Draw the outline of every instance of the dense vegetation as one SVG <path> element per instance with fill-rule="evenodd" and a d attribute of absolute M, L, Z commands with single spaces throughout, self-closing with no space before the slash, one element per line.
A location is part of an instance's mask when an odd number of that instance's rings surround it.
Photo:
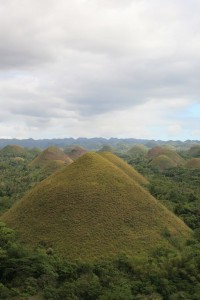
<path fill-rule="evenodd" d="M 27 191 L 38 182 L 45 178 L 49 175 L 47 171 L 46 174 L 42 169 L 38 168 L 29 168 L 29 162 L 38 154 L 37 150 L 31 150 L 33 151 L 28 151 L 17 156 L 13 153 L 0 152 L 0 215 L 5 211 L 12 206 L 12 204 L 21 198 L 25 193 Z"/>
<path fill-rule="evenodd" d="M 171 168 L 161 172 L 150 164 L 149 161 L 143 158 L 131 159 L 128 158 L 129 163 L 134 166 L 137 170 L 147 177 L 150 183 L 148 187 L 150 192 L 177 215 L 182 219 L 183 219 L 186 224 L 193 229 L 197 229 L 200 228 L 200 169 L 196 168 L 191 168 L 181 167 Z"/>

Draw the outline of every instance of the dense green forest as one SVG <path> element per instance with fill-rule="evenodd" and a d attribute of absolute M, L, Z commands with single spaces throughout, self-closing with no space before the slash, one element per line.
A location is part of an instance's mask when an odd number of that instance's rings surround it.
<path fill-rule="evenodd" d="M 0 299 L 11 299 L 18 300 L 27 299 L 40 300 L 44 299 L 61 300 L 67 299 L 74 300 L 83 299 L 94 300 L 126 300 L 132 299 L 143 300 L 147 299 L 151 300 L 200 299 L 200 178 L 200 169 L 190 169 L 180 166 L 161 171 L 150 163 L 146 156 L 133 156 L 120 153 L 122 157 L 148 179 L 149 183 L 147 187 L 152 195 L 153 195 L 183 220 L 194 232 L 192 237 L 183 244 L 176 242 L 173 249 L 165 247 L 157 247 L 146 256 L 137 255 L 132 259 L 124 253 L 112 259 L 100 260 L 89 263 L 78 261 L 72 262 L 55 255 L 54 250 L 45 244 L 38 245 L 35 249 L 30 249 L 19 243 L 16 232 L 0 222 Z M 39 168 L 31 168 L 30 163 L 38 154 L 38 150 L 31 150 L 19 155 L 0 153 L 0 213 L 2 214 L 17 201 L 33 186 L 48 176 L 50 171 Z M 168 231 L 163 233 L 167 239 L 171 239 Z M 183 152 L 182 157 L 188 157 Z"/>
<path fill-rule="evenodd" d="M 168 169 L 161 173 L 157 168 L 151 166 L 148 160 L 144 158 L 126 158 L 130 165 L 134 166 L 137 170 L 148 178 L 150 183 L 148 186 L 149 192 L 153 195 L 183 220 L 190 228 L 195 229 L 200 228 L 200 169 L 189 169 L 181 166 L 173 168 Z"/>
<path fill-rule="evenodd" d="M 11 207 L 13 203 L 20 199 L 25 193 L 27 191 L 37 183 L 47 177 L 51 173 L 47 171 L 49 170 L 44 170 L 40 168 L 31 168 L 29 165 L 32 160 L 36 157 L 38 153 L 37 149 L 35 150 L 30 150 L 17 156 L 11 153 L 0 153 L 0 215 L 9 208 Z"/>

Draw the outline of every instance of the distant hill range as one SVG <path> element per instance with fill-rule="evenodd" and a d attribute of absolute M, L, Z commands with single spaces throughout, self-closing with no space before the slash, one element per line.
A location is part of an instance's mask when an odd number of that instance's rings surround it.
<path fill-rule="evenodd" d="M 38 147 L 44 149 L 50 146 L 54 145 L 60 147 L 62 147 L 74 145 L 78 145 L 87 149 L 88 150 L 98 150 L 107 145 L 119 149 L 123 149 L 124 145 L 128 145 L 130 146 L 136 144 L 142 144 L 149 148 L 154 147 L 158 145 L 171 145 L 175 147 L 179 147 L 189 149 L 192 145 L 196 144 L 200 144 L 200 141 L 196 140 L 176 141 L 168 140 L 170 141 L 154 140 L 142 139 L 128 138 L 124 139 L 120 138 L 110 138 L 108 139 L 100 137 L 98 138 L 76 138 L 78 139 L 73 138 L 53 139 L 45 139 L 35 140 L 31 138 L 29 139 L 0 139 L 0 149 L 8 145 L 16 145 L 29 148 Z"/>

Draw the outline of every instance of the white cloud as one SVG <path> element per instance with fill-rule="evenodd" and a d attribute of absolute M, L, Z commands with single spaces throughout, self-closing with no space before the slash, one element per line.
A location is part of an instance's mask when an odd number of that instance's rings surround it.
<path fill-rule="evenodd" d="M 163 2 L 156 0 L 149 1 L 145 0 L 76 0 L 72 1 L 38 0 L 3 0 L 0 4 L 0 103 L 1 107 L 0 116 L 1 125 L 0 135 L 18 137 L 67 136 L 71 135 L 82 136 L 105 135 L 167 138 L 172 134 L 176 137 L 187 138 L 199 128 L 190 112 L 189 122 L 186 117 L 189 106 L 199 102 L 200 86 L 199 82 L 200 74 L 200 3 L 196 0 L 191 2 L 179 0 Z"/>

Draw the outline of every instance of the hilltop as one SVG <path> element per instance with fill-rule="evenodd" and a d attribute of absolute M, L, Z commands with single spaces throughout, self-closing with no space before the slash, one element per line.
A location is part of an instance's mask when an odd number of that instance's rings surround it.
<path fill-rule="evenodd" d="M 16 157 L 25 156 L 23 155 L 27 152 L 26 151 L 23 147 L 16 145 L 8 145 L 6 146 L 0 150 L 0 155 L 12 157 Z"/>
<path fill-rule="evenodd" d="M 56 168 L 64 164 L 68 165 L 73 162 L 62 150 L 54 146 L 50 146 L 52 147 L 49 147 L 40 153 L 30 164 L 31 167 L 41 167 L 52 168 Z"/>
<path fill-rule="evenodd" d="M 103 145 L 103 147 L 97 152 L 111 152 L 111 153 L 115 152 L 115 150 L 112 146 L 108 145 Z"/>
<path fill-rule="evenodd" d="M 187 168 L 196 169 L 200 169 L 200 158 L 193 158 L 189 160 L 188 160 L 185 166 Z"/>
<path fill-rule="evenodd" d="M 177 165 L 174 161 L 167 156 L 162 154 L 160 155 L 159 155 L 155 157 L 151 160 L 151 165 L 155 167 L 159 170 L 162 171 L 167 170 L 167 169 L 176 167 Z"/>
<path fill-rule="evenodd" d="M 148 151 L 147 156 L 150 161 L 151 164 L 161 170 L 164 170 L 171 167 L 182 166 L 185 164 L 185 160 L 174 150 L 171 149 L 167 147 L 163 147 L 157 146 Z"/>
<path fill-rule="evenodd" d="M 135 145 L 129 149 L 126 153 L 130 156 L 136 157 L 141 156 L 145 156 L 147 153 L 148 152 L 148 148 L 145 146 L 141 144 L 137 144 L 139 145 Z"/>
<path fill-rule="evenodd" d="M 189 156 L 196 157 L 200 157 L 200 145 L 193 145 L 189 150 L 188 152 Z"/>
<path fill-rule="evenodd" d="M 82 147 L 78 146 L 74 146 L 76 147 L 70 147 L 66 148 L 64 152 L 73 160 L 76 160 L 77 159 L 86 153 L 87 153 L 87 150 Z"/>
<path fill-rule="evenodd" d="M 111 162 L 114 158 L 107 154 L 87 153 L 76 161 L 39 183 L 7 212 L 0 219 L 16 230 L 20 240 L 33 247 L 42 243 L 52 248 L 55 252 L 73 260 L 79 259 L 89 261 L 101 258 L 110 257 L 123 253 L 133 256 L 139 253 L 146 253 L 159 245 L 171 245 L 169 237 L 173 239 L 190 236 L 190 230 L 181 220 L 168 210 L 154 198 L 126 172 L 123 163 L 118 164 L 118 158 L 115 159 L 115 163 Z"/>

